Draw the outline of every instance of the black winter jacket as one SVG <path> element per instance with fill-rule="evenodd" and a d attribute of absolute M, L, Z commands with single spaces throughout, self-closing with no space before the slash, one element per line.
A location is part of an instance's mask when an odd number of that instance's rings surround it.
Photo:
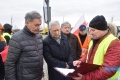
<path fill-rule="evenodd" d="M 9 46 L 8 54 L 5 66 L 5 80 L 41 80 L 42 76 L 43 66 L 43 51 L 42 36 L 39 35 L 41 34 L 33 34 L 33 33 L 29 31 L 29 30 L 25 25 L 24 29 L 18 32 L 14 35 L 13 36 L 10 41 Z"/>

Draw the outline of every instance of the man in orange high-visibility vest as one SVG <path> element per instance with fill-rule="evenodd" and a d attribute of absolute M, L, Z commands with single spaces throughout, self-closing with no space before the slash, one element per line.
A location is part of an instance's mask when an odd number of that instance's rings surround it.
<path fill-rule="evenodd" d="M 76 35 L 79 41 L 79 43 L 82 49 L 82 53 L 80 57 L 82 57 L 86 54 L 88 49 L 88 45 L 91 39 L 92 38 L 88 35 L 87 34 L 86 26 L 84 25 L 80 25 L 79 29 L 79 33 L 77 34 Z"/>

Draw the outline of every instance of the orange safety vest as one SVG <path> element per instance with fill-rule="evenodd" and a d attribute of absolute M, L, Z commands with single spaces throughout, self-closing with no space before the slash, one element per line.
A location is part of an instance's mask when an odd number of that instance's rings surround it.
<path fill-rule="evenodd" d="M 87 36 L 83 44 L 83 46 L 81 40 L 79 36 L 79 34 L 76 34 L 77 37 L 80 45 L 82 49 L 82 53 L 80 57 L 82 57 L 86 54 L 88 50 L 88 46 L 91 40 L 91 37 L 89 36 Z"/>

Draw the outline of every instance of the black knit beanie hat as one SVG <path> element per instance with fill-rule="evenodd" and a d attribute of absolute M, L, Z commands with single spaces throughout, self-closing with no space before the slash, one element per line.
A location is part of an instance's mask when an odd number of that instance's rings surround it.
<path fill-rule="evenodd" d="M 89 26 L 89 27 L 94 28 L 100 30 L 107 30 L 108 29 L 107 24 L 107 23 L 104 16 L 102 15 L 99 16 L 99 15 L 95 17 L 90 21 Z"/>
<path fill-rule="evenodd" d="M 3 32 L 8 32 L 10 35 L 12 31 L 12 28 L 13 26 L 7 23 L 3 25 L 5 26 L 4 27 L 5 31 Z"/>
<path fill-rule="evenodd" d="M 5 24 L 4 25 L 5 30 L 6 29 L 10 29 L 11 30 L 13 26 L 7 23 Z"/>

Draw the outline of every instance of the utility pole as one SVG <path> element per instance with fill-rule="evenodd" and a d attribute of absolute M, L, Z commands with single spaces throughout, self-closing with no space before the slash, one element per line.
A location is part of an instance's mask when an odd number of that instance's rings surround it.
<path fill-rule="evenodd" d="M 11 26 L 12 24 L 12 15 L 11 17 Z"/>
<path fill-rule="evenodd" d="M 45 0 L 44 3 L 45 1 L 45 5 L 43 6 L 44 18 L 45 23 L 47 23 L 49 29 L 49 23 L 51 20 L 51 7 L 49 7 L 49 0 Z"/>
<path fill-rule="evenodd" d="M 113 23 L 114 16 L 112 16 L 111 19 L 111 23 Z"/>
<path fill-rule="evenodd" d="M 48 16 L 47 16 L 48 18 L 47 23 L 49 29 L 49 21 L 50 23 L 49 18 L 49 0 L 45 0 L 47 1 L 47 12 Z"/>
<path fill-rule="evenodd" d="M 64 21 L 65 16 L 63 14 L 63 23 Z"/>

